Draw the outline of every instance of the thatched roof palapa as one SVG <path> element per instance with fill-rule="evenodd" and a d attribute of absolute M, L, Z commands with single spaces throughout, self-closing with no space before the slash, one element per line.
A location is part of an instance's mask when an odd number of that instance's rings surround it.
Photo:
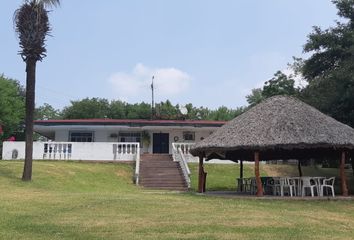
<path fill-rule="evenodd" d="M 353 153 L 354 149 L 354 129 L 326 115 L 309 105 L 293 97 L 285 96 L 275 96 L 265 100 L 229 122 L 208 137 L 195 145 L 191 152 L 195 156 L 207 156 L 211 154 L 222 156 L 226 159 L 237 160 L 253 160 L 254 151 L 259 151 L 262 160 L 279 159 L 292 159 L 313 158 L 335 156 L 339 158 L 339 152 L 344 150 Z"/>

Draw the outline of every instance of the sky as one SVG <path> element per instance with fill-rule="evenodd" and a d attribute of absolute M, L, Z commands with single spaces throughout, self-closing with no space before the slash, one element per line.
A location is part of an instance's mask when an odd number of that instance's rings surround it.
<path fill-rule="evenodd" d="M 126 101 L 130 103 L 151 102 L 151 80 L 154 75 L 155 102 L 170 100 L 175 104 L 183 105 L 189 103 L 214 109 L 220 106 L 235 108 L 247 105 L 245 96 L 249 94 L 253 88 L 261 86 L 279 70 L 286 70 L 293 56 L 304 57 L 302 49 L 313 26 L 327 28 L 334 25 L 334 20 L 339 19 L 336 15 L 337 11 L 330 0 L 156 0 L 120 0 L 90 1 L 62 0 L 59 8 L 52 9 L 49 16 L 52 27 L 52 36 L 47 39 L 47 57 L 37 65 L 36 99 L 37 106 L 47 103 L 59 109 L 69 105 L 71 100 L 78 100 L 88 97 L 96 97 Z M 13 25 L 13 13 L 24 0 L 0 0 L 0 74 L 16 79 L 25 86 L 25 65 L 18 53 L 20 49 Z"/>

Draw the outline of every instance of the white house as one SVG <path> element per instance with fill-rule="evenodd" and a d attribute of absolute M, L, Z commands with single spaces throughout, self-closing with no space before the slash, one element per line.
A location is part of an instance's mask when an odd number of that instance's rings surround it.
<path fill-rule="evenodd" d="M 188 153 L 188 148 L 194 143 L 202 140 L 224 124 L 224 121 L 186 120 L 149 120 L 115 119 L 78 119 L 74 120 L 45 120 L 35 121 L 34 131 L 51 140 L 44 142 L 35 142 L 33 150 L 33 159 L 60 159 L 110 161 L 121 160 L 135 160 L 141 153 L 162 154 L 172 154 L 180 149 L 183 152 Z M 25 142 L 4 142 L 3 151 L 3 159 L 7 160 L 14 159 L 24 159 Z"/>

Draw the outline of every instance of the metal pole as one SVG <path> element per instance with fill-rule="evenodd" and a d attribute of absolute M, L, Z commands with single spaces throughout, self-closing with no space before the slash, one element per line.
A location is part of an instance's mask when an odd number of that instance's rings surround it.
<path fill-rule="evenodd" d="M 154 110 L 154 86 L 153 84 L 154 76 L 152 76 L 151 91 L 152 89 L 152 97 L 151 112 L 151 119 L 154 119 L 155 115 Z"/>

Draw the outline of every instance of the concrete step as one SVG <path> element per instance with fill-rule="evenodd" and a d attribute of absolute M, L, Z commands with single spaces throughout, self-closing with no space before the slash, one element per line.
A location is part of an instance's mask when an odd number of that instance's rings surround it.
<path fill-rule="evenodd" d="M 168 187 L 160 186 L 151 186 L 148 188 L 158 190 L 164 190 L 179 191 L 188 191 L 188 188 L 186 187 L 172 187 L 166 186 Z"/>
<path fill-rule="evenodd" d="M 179 181 L 180 182 L 166 181 L 161 182 L 151 181 L 140 181 L 141 184 L 143 184 L 143 186 L 160 185 L 159 186 L 171 185 L 176 186 L 185 186 L 187 185 L 183 183 L 185 182 Z"/>
<path fill-rule="evenodd" d="M 187 191 L 187 185 L 183 177 L 181 169 L 178 162 L 173 162 L 172 156 L 167 154 L 144 154 L 141 156 L 140 175 L 140 184 L 144 187 L 149 188 L 170 190 Z"/>
<path fill-rule="evenodd" d="M 162 184 L 150 183 L 141 183 L 144 184 L 143 187 L 170 187 L 183 188 L 188 187 L 184 184 L 176 183 L 166 183 Z"/>

